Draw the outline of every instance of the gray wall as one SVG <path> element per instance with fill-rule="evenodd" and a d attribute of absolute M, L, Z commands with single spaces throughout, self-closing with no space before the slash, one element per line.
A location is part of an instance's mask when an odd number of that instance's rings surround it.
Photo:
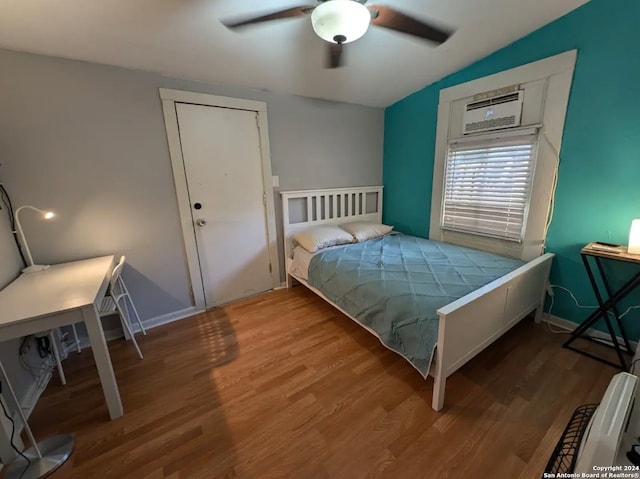
<path fill-rule="evenodd" d="M 142 317 L 148 319 L 190 307 L 185 255 L 158 88 L 162 87 L 266 101 L 268 108 L 273 174 L 280 176 L 280 190 L 381 184 L 382 175 L 383 110 L 238 88 L 217 86 L 170 78 L 155 74 L 36 55 L 0 50 L 0 177 L 12 192 L 16 204 L 31 204 L 56 210 L 58 215 L 55 221 L 45 222 L 25 210 L 23 225 L 36 262 L 53 263 L 112 253 L 126 254 L 130 267 L 123 273 Z M 15 262 L 7 274 L 16 273 Z M 281 206 L 276 194 L 276 210 Z"/>

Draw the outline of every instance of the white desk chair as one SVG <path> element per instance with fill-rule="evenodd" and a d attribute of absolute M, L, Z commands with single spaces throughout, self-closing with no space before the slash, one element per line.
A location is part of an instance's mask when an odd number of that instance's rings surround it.
<path fill-rule="evenodd" d="M 131 325 L 128 306 L 130 307 L 135 316 L 141 332 L 146 336 L 146 331 L 142 323 L 139 315 L 121 275 L 123 267 L 125 263 L 125 256 L 123 255 L 118 263 L 113 269 L 110 281 L 109 294 L 104 297 L 99 309 L 99 313 L 101 317 L 112 315 L 117 313 L 119 315 L 126 339 L 131 339 L 140 359 L 144 359 L 134 335 Z M 52 332 L 49 333 L 60 379 L 62 384 L 66 385 L 66 379 L 55 339 Z M 79 351 L 79 341 L 75 340 Z M 74 333 L 77 339 L 77 334 L 74 326 Z"/>
<path fill-rule="evenodd" d="M 100 316 L 102 317 L 118 313 L 127 339 L 131 339 L 135 347 L 139 357 L 143 360 L 143 356 L 135 338 L 131 325 L 129 314 L 129 306 L 135 316 L 141 331 L 146 336 L 146 332 L 134 304 L 123 280 L 121 275 L 125 262 L 125 256 L 123 255 L 119 262 L 113 270 L 110 282 L 110 290 L 109 295 L 104 297 L 99 309 Z"/>

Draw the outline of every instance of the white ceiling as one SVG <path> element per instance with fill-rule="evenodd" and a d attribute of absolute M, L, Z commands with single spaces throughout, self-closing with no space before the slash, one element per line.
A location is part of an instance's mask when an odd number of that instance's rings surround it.
<path fill-rule="evenodd" d="M 429 43 L 377 27 L 372 27 L 363 38 L 347 46 L 345 54 L 346 66 L 335 70 L 325 70 L 325 43 L 313 34 L 309 18 L 274 21 L 235 34 L 222 26 L 219 20 L 295 6 L 316 1 L 269 0 L 1 0 L 0 5 L 0 45 L 8 48 L 156 72 L 187 79 L 203 80 L 210 83 L 234 85 L 379 107 L 389 105 L 409 94 L 483 57 L 584 4 L 588 0 L 383 0 L 379 2 L 426 20 L 431 19 L 456 28 L 456 33 L 444 44 L 436 48 Z"/>

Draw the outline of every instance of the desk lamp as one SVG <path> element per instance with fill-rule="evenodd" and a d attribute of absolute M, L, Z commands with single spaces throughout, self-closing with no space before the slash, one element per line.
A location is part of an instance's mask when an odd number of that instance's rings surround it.
<path fill-rule="evenodd" d="M 630 231 L 628 247 L 628 254 L 635 254 L 640 255 L 640 219 L 634 219 L 632 222 Z"/>
<path fill-rule="evenodd" d="M 30 251 L 23 232 L 19 218 L 19 213 L 24 209 L 30 209 L 40 213 L 44 219 L 52 219 L 56 215 L 50 211 L 45 211 L 29 205 L 25 205 L 18 208 L 15 212 L 15 220 L 16 230 L 19 236 L 20 243 L 24 247 L 26 258 L 28 264 L 27 267 L 22 270 L 23 273 L 31 273 L 41 271 L 48 268 L 50 265 L 44 265 L 34 264 L 34 262 Z"/>

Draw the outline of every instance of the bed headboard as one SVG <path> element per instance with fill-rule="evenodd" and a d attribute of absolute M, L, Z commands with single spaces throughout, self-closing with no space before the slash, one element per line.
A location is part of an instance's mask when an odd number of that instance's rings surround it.
<path fill-rule="evenodd" d="M 287 191 L 281 192 L 283 209 L 283 231 L 285 258 L 291 258 L 293 249 L 292 238 L 296 232 L 312 226 L 327 224 L 337 224 L 355 221 L 365 221 L 381 223 L 382 215 L 383 186 L 369 186 L 365 187 L 355 187 L 309 190 Z"/>

